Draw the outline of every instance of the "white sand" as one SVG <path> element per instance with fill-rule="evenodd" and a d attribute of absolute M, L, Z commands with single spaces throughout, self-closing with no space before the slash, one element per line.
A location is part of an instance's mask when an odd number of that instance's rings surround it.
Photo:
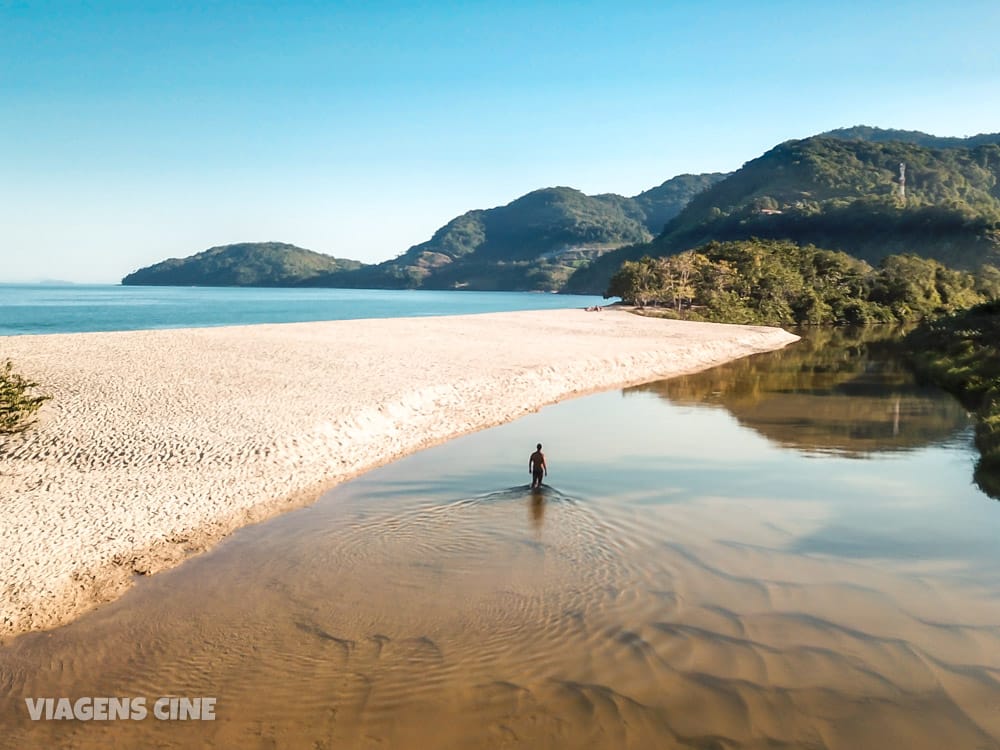
<path fill-rule="evenodd" d="M 55 626 L 126 590 L 135 573 L 152 574 L 210 546 L 237 528 L 314 500 L 324 488 L 393 459 L 457 435 L 506 422 L 568 396 L 690 372 L 756 352 L 781 348 L 797 338 L 781 329 L 690 323 L 645 318 L 618 311 L 561 310 L 448 317 L 372 320 L 155 331 L 0 337 L 0 360 L 11 358 L 19 372 L 41 383 L 52 397 L 31 432 L 0 442 L 0 637 Z"/>

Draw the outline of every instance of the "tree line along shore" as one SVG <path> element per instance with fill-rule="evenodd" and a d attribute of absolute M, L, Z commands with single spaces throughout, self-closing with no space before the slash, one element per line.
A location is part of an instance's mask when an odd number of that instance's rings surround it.
<path fill-rule="evenodd" d="M 988 264 L 973 272 L 951 269 L 934 260 L 911 255 L 889 255 L 875 267 L 844 253 L 783 241 L 754 239 L 740 242 L 713 242 L 677 255 L 625 262 L 609 283 L 607 294 L 637 306 L 641 314 L 690 320 L 782 326 L 908 324 L 917 326 L 898 342 L 901 353 L 920 377 L 955 394 L 976 416 L 976 445 L 981 455 L 974 477 L 986 494 L 1000 500 L 1000 271 Z"/>
<path fill-rule="evenodd" d="M 975 481 L 988 494 L 1000 500 L 1000 298 L 972 308 L 926 322 L 908 335 L 904 341 L 908 358 L 919 375 L 953 393 L 976 414 L 976 445 L 981 455 L 975 471 Z"/>

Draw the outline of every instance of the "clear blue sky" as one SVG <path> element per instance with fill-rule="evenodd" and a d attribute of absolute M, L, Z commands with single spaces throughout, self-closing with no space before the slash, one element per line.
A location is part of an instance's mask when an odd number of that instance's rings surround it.
<path fill-rule="evenodd" d="M 633 195 L 682 172 L 730 171 L 782 141 L 857 123 L 959 136 L 1000 130 L 1000 2 L 936 2 L 500 2 L 16 2 L 0 0 L 0 280 L 62 278 L 77 281 L 114 281 L 142 265 L 236 241 L 280 240 L 343 257 L 374 261 L 394 257 L 464 210 L 501 205 L 534 188 L 557 185 Z"/>

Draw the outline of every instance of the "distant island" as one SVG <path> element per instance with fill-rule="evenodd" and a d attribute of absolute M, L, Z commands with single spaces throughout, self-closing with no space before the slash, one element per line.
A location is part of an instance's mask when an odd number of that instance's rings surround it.
<path fill-rule="evenodd" d="M 610 193 L 590 196 L 570 187 L 541 188 L 497 208 L 472 210 L 449 221 L 429 239 L 384 262 L 370 265 L 276 242 L 232 244 L 213 248 L 189 257 L 164 261 L 125 276 L 123 284 L 262 286 L 539 291 L 604 294 L 624 262 L 673 256 L 713 242 L 776 240 L 844 253 L 874 266 L 890 255 L 911 254 L 971 273 L 1000 266 L 1000 133 L 963 138 L 939 137 L 920 132 L 857 126 L 781 143 L 731 174 L 680 175 L 632 198 Z"/>
<path fill-rule="evenodd" d="M 275 242 L 253 242 L 214 247 L 184 259 L 172 258 L 134 272 L 121 279 L 123 285 L 198 286 L 242 286 L 281 287 L 296 286 L 324 274 L 357 269 L 364 265 L 357 261 L 340 259 L 285 243 Z"/>

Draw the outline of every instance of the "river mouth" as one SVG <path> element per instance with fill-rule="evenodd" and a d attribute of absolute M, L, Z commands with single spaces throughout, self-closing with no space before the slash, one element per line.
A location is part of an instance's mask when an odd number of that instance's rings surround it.
<path fill-rule="evenodd" d="M 826 341 L 757 357 L 696 376 L 565 402 L 509 425 L 461 438 L 339 486 L 315 504 L 236 533 L 212 552 L 143 582 L 127 595 L 62 629 L 25 636 L 0 650 L 1 746 L 22 747 L 709 747 L 1000 747 L 1000 554 L 995 550 L 1000 507 L 971 485 L 971 433 L 964 411 L 944 393 L 921 388 L 865 343 Z M 32 721 L 24 698 L 85 696 L 214 697 L 214 721 Z M 528 490 L 527 455 L 542 441 L 551 471 L 542 493 Z"/>

